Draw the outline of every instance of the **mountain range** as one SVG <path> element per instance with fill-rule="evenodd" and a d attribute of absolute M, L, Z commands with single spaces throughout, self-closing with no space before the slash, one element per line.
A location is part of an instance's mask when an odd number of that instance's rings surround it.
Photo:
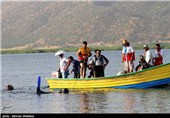
<path fill-rule="evenodd" d="M 125 38 L 132 44 L 140 44 L 163 43 L 170 44 L 170 2 L 166 1 L 163 2 L 157 1 L 95 1 L 87 0 L 89 1 L 28 1 L 12 1 L 8 2 L 2 1 L 1 4 L 1 49 L 25 49 L 48 48 L 73 47 L 77 47 L 81 45 L 83 41 L 87 41 L 89 46 L 112 46 L 121 45 L 121 38 Z"/>

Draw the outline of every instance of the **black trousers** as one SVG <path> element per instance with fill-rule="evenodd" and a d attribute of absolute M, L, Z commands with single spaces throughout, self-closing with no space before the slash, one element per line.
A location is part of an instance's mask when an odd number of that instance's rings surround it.
<path fill-rule="evenodd" d="M 93 71 L 94 77 L 104 77 L 104 67 L 102 66 L 94 66 L 93 70 L 94 69 Z"/>
<path fill-rule="evenodd" d="M 76 71 L 76 73 L 75 71 L 73 77 L 76 78 L 80 78 L 80 73 Z"/>

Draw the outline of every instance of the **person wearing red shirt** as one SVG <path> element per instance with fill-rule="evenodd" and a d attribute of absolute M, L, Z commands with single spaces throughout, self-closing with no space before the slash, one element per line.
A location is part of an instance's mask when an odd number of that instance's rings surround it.
<path fill-rule="evenodd" d="M 156 47 L 154 58 L 153 57 L 154 62 L 154 66 L 157 66 L 163 64 L 163 57 L 164 53 L 162 48 L 161 50 L 161 47 L 159 43 L 155 44 L 155 49 Z"/>

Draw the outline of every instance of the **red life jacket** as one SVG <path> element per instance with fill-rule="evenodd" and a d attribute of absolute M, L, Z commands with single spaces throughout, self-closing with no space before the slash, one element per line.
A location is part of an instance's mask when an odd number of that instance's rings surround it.
<path fill-rule="evenodd" d="M 127 61 L 134 61 L 135 59 L 135 52 L 130 52 L 132 53 L 127 53 L 126 57 Z"/>
<path fill-rule="evenodd" d="M 154 66 L 157 66 L 163 64 L 163 58 L 161 57 L 157 57 L 159 58 L 155 58 L 154 62 Z"/>

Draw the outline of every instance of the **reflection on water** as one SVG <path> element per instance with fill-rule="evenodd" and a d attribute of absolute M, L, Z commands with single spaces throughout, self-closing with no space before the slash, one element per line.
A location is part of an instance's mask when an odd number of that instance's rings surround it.
<path fill-rule="evenodd" d="M 133 113 L 134 112 L 133 109 L 135 102 L 136 102 L 133 94 L 125 94 L 124 97 L 124 104 L 125 112 L 129 113 Z"/>
<path fill-rule="evenodd" d="M 102 92 L 98 93 L 84 93 L 80 94 L 80 112 L 83 113 L 104 113 L 105 109 L 107 105 L 107 98 L 106 93 Z"/>
<path fill-rule="evenodd" d="M 163 88 L 157 89 L 114 89 L 116 88 L 104 89 L 80 90 L 78 91 L 74 90 L 70 90 L 70 94 L 59 93 L 54 91 L 50 94 L 47 94 L 37 95 L 35 90 L 34 88 L 30 86 L 29 88 L 15 88 L 17 89 L 12 91 L 2 90 L 3 98 L 2 96 L 3 101 L 1 109 L 3 113 L 20 113 L 21 111 L 24 113 L 36 113 L 34 112 L 41 113 L 169 113 L 170 111 L 170 100 L 169 102 L 170 94 L 170 89 Z M 3 99 L 6 98 L 8 99 Z"/>
<path fill-rule="evenodd" d="M 41 85 L 42 91 L 51 91 L 46 87 L 48 84 L 44 78 L 51 76 L 51 72 L 55 70 L 58 59 L 55 58 L 53 53 L 41 53 L 39 54 L 22 54 L 2 55 L 2 71 L 1 86 L 1 99 L 2 103 L 1 108 L 2 113 L 170 113 L 170 87 L 164 88 L 142 89 L 103 89 L 81 90 L 70 90 L 70 94 L 61 94 L 57 92 L 53 92 L 50 94 L 43 94 L 39 96 L 36 93 L 37 82 L 37 78 L 40 74 L 42 78 Z M 121 51 L 102 51 L 103 55 L 107 56 L 110 62 L 106 69 L 106 76 L 110 76 L 115 74 L 121 70 L 121 64 L 122 64 L 120 59 L 121 55 Z M 165 63 L 169 62 L 170 58 L 170 50 L 164 50 L 166 54 L 164 60 Z M 10 91 L 5 90 L 5 86 L 11 83 L 14 87 L 14 90 Z M 68 52 L 66 56 L 69 55 L 73 55 L 73 57 L 77 57 L 76 56 L 75 52 Z M 140 50 L 136 51 L 136 55 L 139 55 L 144 52 Z"/>
<path fill-rule="evenodd" d="M 170 106 L 167 106 L 167 104 L 170 104 L 170 101 L 168 100 L 170 97 L 170 95 L 167 93 L 170 93 L 168 88 L 166 91 L 166 88 L 154 89 L 116 89 L 112 88 L 108 89 L 101 89 L 83 90 L 83 93 L 82 91 L 71 93 L 74 94 L 72 95 L 77 94 L 81 95 L 79 97 L 80 103 L 78 102 L 80 105 L 80 113 L 168 113 L 170 110 Z"/>
<path fill-rule="evenodd" d="M 80 112 L 83 113 L 89 113 L 90 109 L 89 103 L 88 96 L 85 92 L 84 94 L 80 94 Z"/>
<path fill-rule="evenodd" d="M 164 88 L 160 89 L 137 89 L 125 91 L 123 92 L 124 100 L 124 107 L 125 111 L 123 112 L 132 113 L 166 113 L 170 111 L 170 101 L 168 100 L 170 97 L 170 95 L 167 95 L 168 92 L 169 94 L 169 90 L 165 91 L 167 90 Z M 168 106 L 166 105 L 169 104 Z"/>
<path fill-rule="evenodd" d="M 93 98 L 95 98 L 93 102 L 95 107 L 95 108 L 93 112 L 96 113 L 103 113 L 106 111 L 104 110 L 108 108 L 106 107 L 110 104 L 108 104 L 107 93 L 103 92 L 101 92 L 97 94 L 94 94 L 95 97 Z"/>

